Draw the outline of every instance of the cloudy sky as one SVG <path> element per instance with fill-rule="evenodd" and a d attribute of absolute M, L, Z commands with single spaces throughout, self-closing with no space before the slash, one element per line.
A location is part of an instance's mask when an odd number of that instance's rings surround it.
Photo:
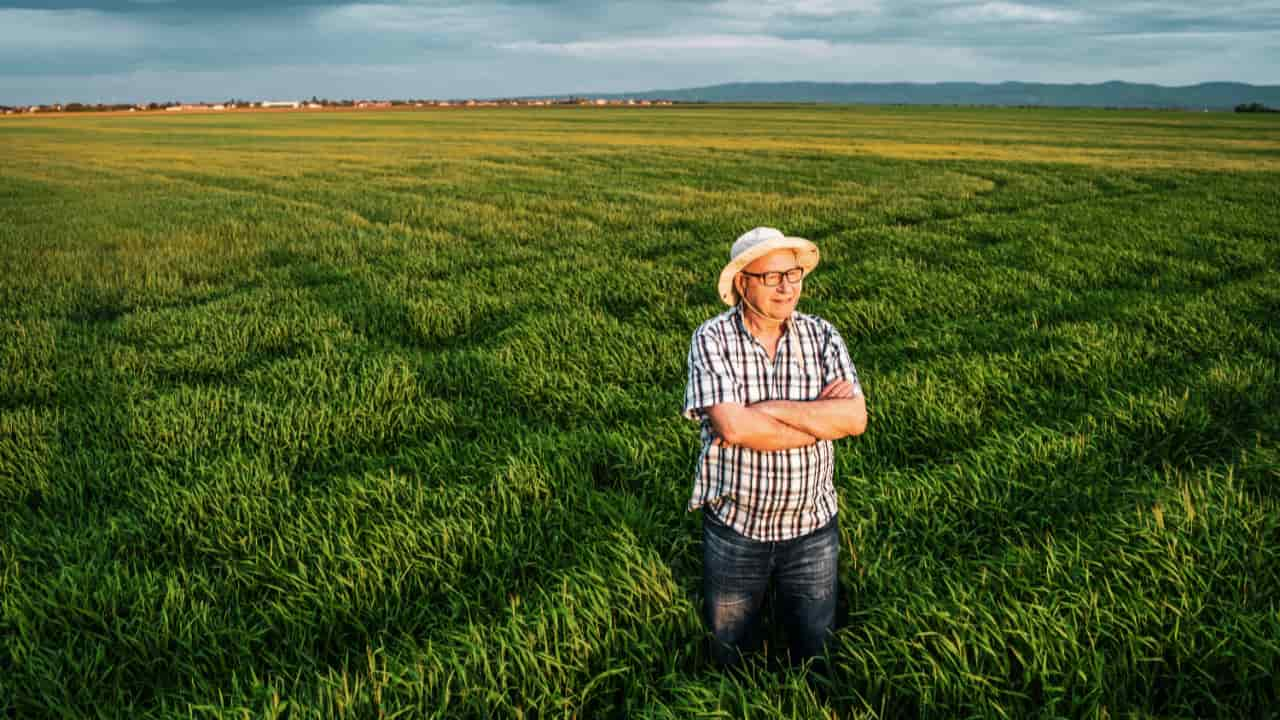
<path fill-rule="evenodd" d="M 740 81 L 938 82 L 975 81 L 1099 82 L 1111 79 L 1174 85 L 1220 80 L 1280 84 L 1280 2 L 1080 0 L 1053 3 L 941 0 L 599 0 L 504 0 L 469 3 L 423 0 L 0 0 L 0 104 L 82 101 L 204 100 L 320 97 L 481 97 L 667 89 Z"/>

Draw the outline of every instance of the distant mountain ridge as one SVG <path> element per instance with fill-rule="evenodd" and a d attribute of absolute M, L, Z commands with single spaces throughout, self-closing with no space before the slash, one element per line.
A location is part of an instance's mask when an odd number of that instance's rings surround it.
<path fill-rule="evenodd" d="M 1257 102 L 1272 107 L 1280 107 L 1280 86 L 1257 86 L 1243 83 L 1215 82 L 1184 86 L 1167 86 L 1111 81 L 1094 84 L 1059 84 L 1012 82 L 989 84 L 968 82 L 914 83 L 744 82 L 702 87 L 629 93 L 596 94 L 591 97 L 650 99 L 668 99 L 686 102 L 792 102 L 850 104 L 905 104 L 1154 108 L 1230 110 L 1239 104 Z"/>

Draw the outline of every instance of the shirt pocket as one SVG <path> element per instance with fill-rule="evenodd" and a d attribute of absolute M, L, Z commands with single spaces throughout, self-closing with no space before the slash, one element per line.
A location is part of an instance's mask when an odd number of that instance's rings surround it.
<path fill-rule="evenodd" d="M 805 401 L 816 399 L 821 391 L 823 384 L 823 375 L 821 365 L 815 360 L 796 358 L 789 361 L 785 369 L 785 385 L 783 389 L 785 399 Z"/>
<path fill-rule="evenodd" d="M 773 399 L 777 399 L 770 386 L 772 380 L 769 367 L 758 357 L 753 353 L 742 360 L 742 371 L 739 376 L 744 402 L 749 405 L 754 403 Z"/>

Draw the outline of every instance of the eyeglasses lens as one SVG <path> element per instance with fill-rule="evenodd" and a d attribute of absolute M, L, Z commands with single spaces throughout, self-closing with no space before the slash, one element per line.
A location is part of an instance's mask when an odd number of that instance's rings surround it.
<path fill-rule="evenodd" d="M 784 276 L 790 284 L 798 284 L 803 278 L 804 272 L 802 268 L 794 268 L 785 272 L 775 271 L 765 273 L 762 278 L 764 286 L 772 287 L 780 285 Z"/>

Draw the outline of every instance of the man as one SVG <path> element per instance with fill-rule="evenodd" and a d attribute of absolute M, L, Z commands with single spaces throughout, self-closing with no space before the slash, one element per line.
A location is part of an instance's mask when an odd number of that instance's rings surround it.
<path fill-rule="evenodd" d="M 775 583 L 780 612 L 786 624 L 794 662 L 822 654 L 835 620 L 839 540 L 832 440 L 862 434 L 866 425 L 865 402 L 854 366 L 839 333 L 825 320 L 795 312 L 805 277 L 819 264 L 819 249 L 809 240 L 785 236 L 777 229 L 758 227 L 738 237 L 719 279 L 719 295 L 731 309 L 703 323 L 692 335 L 684 415 L 701 423 L 702 443 L 689 510 L 703 509 L 704 615 L 713 636 L 714 656 L 721 665 L 735 665 L 758 633 L 760 609 L 771 577 Z"/>

